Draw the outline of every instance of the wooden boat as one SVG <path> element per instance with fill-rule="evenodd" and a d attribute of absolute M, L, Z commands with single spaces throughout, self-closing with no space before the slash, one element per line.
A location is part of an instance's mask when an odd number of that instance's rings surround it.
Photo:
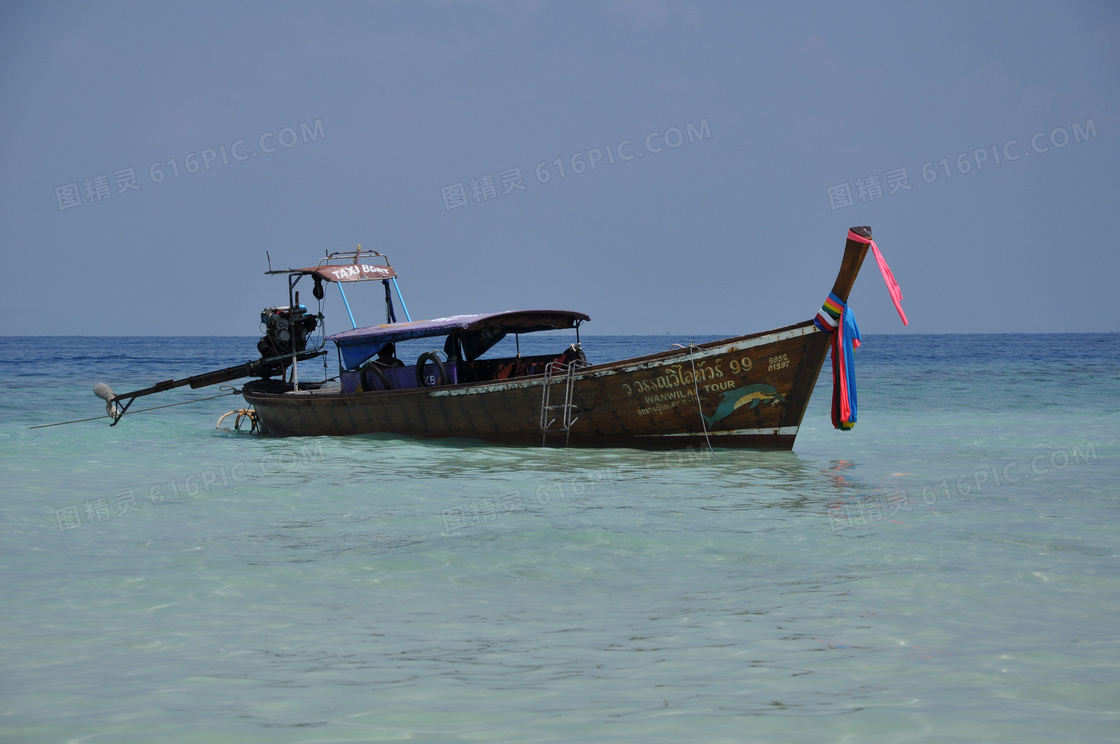
<path fill-rule="evenodd" d="M 391 286 L 408 315 L 394 272 L 384 255 L 356 252 L 332 254 L 313 267 L 272 271 L 289 277 L 289 306 L 265 309 L 262 318 L 270 332 L 259 342 L 262 360 L 178 382 L 169 381 L 137 393 L 187 384 L 197 387 L 243 376 L 261 377 L 242 386 L 255 426 L 266 436 L 330 436 L 386 433 L 436 438 L 464 438 L 511 445 L 535 445 L 658 448 L 704 446 L 791 449 L 835 333 L 818 318 L 775 329 L 613 362 L 587 361 L 577 335 L 589 316 L 568 310 L 537 310 L 457 316 L 424 321 L 396 321 Z M 305 347 L 318 318 L 300 304 L 296 284 L 307 276 L 315 282 L 314 295 L 321 300 L 325 281 L 349 286 L 352 282 L 381 281 L 385 288 L 387 323 L 329 335 L 338 350 L 339 376 L 327 382 L 300 382 L 299 362 L 326 352 Z M 553 329 L 576 329 L 576 343 L 547 355 L 486 358 L 486 353 L 502 338 Z M 871 228 L 854 227 L 850 230 L 831 296 L 843 307 L 871 244 Z M 433 339 L 441 345 L 408 365 L 391 358 L 397 344 L 413 339 Z M 129 405 L 137 394 L 104 395 L 110 407 L 123 400 Z"/>

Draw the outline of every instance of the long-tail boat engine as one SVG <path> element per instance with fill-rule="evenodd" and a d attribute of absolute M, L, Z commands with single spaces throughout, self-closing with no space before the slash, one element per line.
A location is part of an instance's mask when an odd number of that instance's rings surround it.
<path fill-rule="evenodd" d="M 296 353 L 306 349 L 308 339 L 317 326 L 318 318 L 315 314 L 309 314 L 305 305 L 296 305 L 294 309 L 286 306 L 266 307 L 261 314 L 261 323 L 265 334 L 258 342 L 257 347 L 263 358 L 274 357 L 293 352 L 293 338 Z"/>
<path fill-rule="evenodd" d="M 106 403 L 106 413 L 116 425 L 137 398 L 185 386 L 195 389 L 247 377 L 256 377 L 265 380 L 273 376 L 288 377 L 289 381 L 280 380 L 278 385 L 295 390 L 317 389 L 321 383 L 300 383 L 296 372 L 298 363 L 325 355 L 324 338 L 316 339 L 314 348 L 308 349 L 308 344 L 323 318 L 322 313 L 309 313 L 307 307 L 301 304 L 295 286 L 302 277 L 310 276 L 314 279 L 313 296 L 321 302 L 324 298 L 323 282 L 337 282 L 348 313 L 354 321 L 340 283 L 363 281 L 381 281 L 385 286 L 388 322 L 395 322 L 389 287 L 390 280 L 396 287 L 396 275 L 385 256 L 375 251 L 362 251 L 360 244 L 357 250 L 331 253 L 313 267 L 272 270 L 270 261 L 268 274 L 287 274 L 289 305 L 265 307 L 261 313 L 262 336 L 256 344 L 261 358 L 229 367 L 181 379 L 166 380 L 143 389 L 117 394 L 108 385 L 101 383 L 95 386 L 94 393 Z"/>

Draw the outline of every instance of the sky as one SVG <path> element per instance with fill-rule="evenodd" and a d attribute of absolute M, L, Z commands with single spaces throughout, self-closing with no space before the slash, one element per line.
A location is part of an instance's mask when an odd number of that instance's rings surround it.
<path fill-rule="evenodd" d="M 311 266 L 328 251 L 373 250 L 388 254 L 413 319 L 528 308 L 571 309 L 591 315 L 585 334 L 729 335 L 768 330 L 812 318 L 832 287 L 849 226 L 868 225 L 901 286 L 910 326 L 903 327 L 873 260 L 866 263 L 849 301 L 863 333 L 1120 332 L 1115 297 L 1120 278 L 1120 4 L 1113 2 L 918 3 L 604 2 L 35 2 L 0 3 L 0 252 L 8 335 L 254 335 L 262 307 L 288 303 L 284 279 L 263 274 L 269 267 Z M 377 283 L 351 290 L 359 325 L 381 322 Z M 328 332 L 350 327 L 333 290 L 326 303 Z"/>

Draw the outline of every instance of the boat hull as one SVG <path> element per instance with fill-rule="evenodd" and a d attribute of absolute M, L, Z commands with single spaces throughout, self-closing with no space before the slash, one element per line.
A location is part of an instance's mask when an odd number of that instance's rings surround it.
<path fill-rule="evenodd" d="M 779 329 L 682 348 L 616 362 L 579 368 L 554 376 L 537 375 L 428 388 L 344 393 L 340 391 L 286 391 L 282 383 L 266 380 L 246 384 L 242 395 L 255 409 L 261 432 L 274 436 L 330 436 L 386 433 L 433 438 L 465 438 L 504 444 L 597 447 L 677 448 L 702 445 L 791 450 L 833 337 L 808 321 Z M 869 227 L 852 227 L 831 295 L 845 303 L 868 250 L 871 234 Z"/>
<path fill-rule="evenodd" d="M 274 436 L 327 436 L 387 433 L 434 438 L 468 438 L 503 444 L 596 447 L 681 448 L 689 445 L 791 450 L 829 346 L 829 337 L 809 321 L 777 330 L 678 349 L 607 364 L 584 367 L 561 373 L 433 388 L 347 393 L 331 391 L 272 392 L 267 384 L 249 382 L 242 394 L 255 408 L 262 434 Z"/>

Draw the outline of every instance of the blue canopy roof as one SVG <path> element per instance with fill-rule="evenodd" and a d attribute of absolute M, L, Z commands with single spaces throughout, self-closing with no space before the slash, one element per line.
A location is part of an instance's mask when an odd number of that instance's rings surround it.
<path fill-rule="evenodd" d="M 436 319 L 378 325 L 345 331 L 328 337 L 338 345 L 344 366 L 351 369 L 358 366 L 378 353 L 386 344 L 411 339 L 457 334 L 462 343 L 464 356 L 469 360 L 475 360 L 509 333 L 524 333 L 573 328 L 590 319 L 585 313 L 560 310 L 530 310 L 483 314 L 459 315 Z"/>

